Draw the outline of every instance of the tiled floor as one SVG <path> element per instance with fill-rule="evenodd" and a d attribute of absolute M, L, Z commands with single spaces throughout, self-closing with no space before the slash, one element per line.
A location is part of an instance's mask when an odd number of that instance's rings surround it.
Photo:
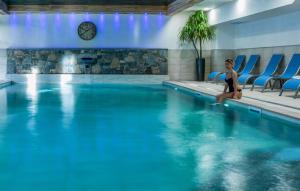
<path fill-rule="evenodd" d="M 250 91 L 250 87 L 246 87 L 243 91 L 243 98 L 240 100 L 233 100 L 235 101 L 249 105 L 261 108 L 263 109 L 290 117 L 295 118 L 300 120 L 300 95 L 294 100 L 294 92 L 284 92 L 283 96 L 279 96 L 279 90 L 269 91 L 271 90 L 266 90 L 265 93 L 261 93 L 259 89 L 255 89 L 254 91 Z M 207 82 L 183 81 L 167 81 L 166 83 L 172 84 L 190 89 L 207 94 L 214 96 L 222 92 L 224 87 L 222 83 L 218 84 Z"/>

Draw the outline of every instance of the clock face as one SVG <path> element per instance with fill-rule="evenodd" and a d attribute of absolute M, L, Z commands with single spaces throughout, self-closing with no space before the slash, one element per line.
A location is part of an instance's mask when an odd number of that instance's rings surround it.
<path fill-rule="evenodd" d="M 97 29 L 95 24 L 91 22 L 84 22 L 80 24 L 78 28 L 78 35 L 79 35 L 81 39 L 86 40 L 91 40 L 95 37 L 97 33 Z"/>

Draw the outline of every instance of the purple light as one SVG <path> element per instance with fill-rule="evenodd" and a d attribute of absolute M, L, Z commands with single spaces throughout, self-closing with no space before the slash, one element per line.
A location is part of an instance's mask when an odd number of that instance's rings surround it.
<path fill-rule="evenodd" d="M 148 14 L 146 13 L 144 13 L 144 27 L 147 31 L 148 27 Z"/>
<path fill-rule="evenodd" d="M 85 20 L 88 21 L 90 20 L 90 14 L 87 12 L 85 15 Z"/>
<path fill-rule="evenodd" d="M 75 14 L 73 12 L 69 15 L 69 19 L 70 25 L 73 29 L 75 26 Z"/>
<path fill-rule="evenodd" d="M 14 11 L 12 14 L 13 19 L 16 19 L 16 13 Z"/>
<path fill-rule="evenodd" d="M 55 15 L 56 21 L 58 21 L 60 20 L 60 13 L 56 13 L 56 17 Z"/>
<path fill-rule="evenodd" d="M 16 14 L 14 11 L 11 15 L 13 16 L 9 17 L 10 23 L 13 25 L 17 24 L 16 23 Z"/>
<path fill-rule="evenodd" d="M 117 30 L 120 26 L 120 17 L 118 13 L 115 13 L 114 18 L 114 25 Z"/>
<path fill-rule="evenodd" d="M 26 14 L 26 19 L 28 22 L 31 18 L 31 14 L 32 13 L 28 12 Z"/>
<path fill-rule="evenodd" d="M 56 13 L 55 18 L 55 23 L 56 27 L 60 27 L 61 23 L 61 14 L 60 13 Z"/>
<path fill-rule="evenodd" d="M 130 21 L 133 21 L 134 19 L 134 17 L 132 13 L 131 13 L 129 17 Z"/>
<path fill-rule="evenodd" d="M 117 13 L 115 13 L 115 21 L 118 22 L 119 22 L 119 14 Z"/>
<path fill-rule="evenodd" d="M 158 27 L 162 28 L 161 27 L 163 26 L 164 22 L 164 18 L 162 13 L 159 13 L 158 17 L 157 15 Z"/>
<path fill-rule="evenodd" d="M 103 24 L 104 20 L 104 14 L 102 13 L 100 13 L 100 20 Z"/>
<path fill-rule="evenodd" d="M 40 22 L 41 26 L 43 26 L 44 28 L 46 21 L 45 23 L 45 18 L 46 18 L 44 13 L 42 11 L 40 14 Z"/>
<path fill-rule="evenodd" d="M 26 14 L 26 20 L 25 25 L 28 31 L 29 29 L 30 31 L 31 23 L 31 14 L 32 13 L 28 12 Z"/>
<path fill-rule="evenodd" d="M 146 13 L 144 13 L 144 21 L 147 22 L 148 20 L 148 14 Z"/>
<path fill-rule="evenodd" d="M 70 15 L 70 18 L 73 19 L 75 18 L 75 15 L 73 11 Z"/>

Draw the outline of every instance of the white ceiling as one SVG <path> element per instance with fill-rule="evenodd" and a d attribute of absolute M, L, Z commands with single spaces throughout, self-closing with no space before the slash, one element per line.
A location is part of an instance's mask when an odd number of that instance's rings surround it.
<path fill-rule="evenodd" d="M 192 11 L 201 10 L 208 11 L 224 4 L 225 3 L 227 3 L 235 0 L 206 0 L 202 1 L 202 2 L 195 5 L 185 10 L 188 11 Z"/>

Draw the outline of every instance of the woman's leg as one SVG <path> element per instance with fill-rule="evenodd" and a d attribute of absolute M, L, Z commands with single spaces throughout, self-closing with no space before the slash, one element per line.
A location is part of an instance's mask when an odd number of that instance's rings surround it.
<path fill-rule="evenodd" d="M 239 99 L 243 98 L 242 97 L 242 92 L 238 92 L 237 97 Z"/>
<path fill-rule="evenodd" d="M 220 94 L 219 93 L 216 97 L 216 102 L 219 103 L 223 102 L 224 98 L 222 97 L 224 97 L 224 93 Z"/>
<path fill-rule="evenodd" d="M 224 99 L 227 98 L 233 98 L 233 92 L 229 92 L 227 93 L 223 93 L 216 96 L 216 101 L 219 103 L 223 103 Z"/>

